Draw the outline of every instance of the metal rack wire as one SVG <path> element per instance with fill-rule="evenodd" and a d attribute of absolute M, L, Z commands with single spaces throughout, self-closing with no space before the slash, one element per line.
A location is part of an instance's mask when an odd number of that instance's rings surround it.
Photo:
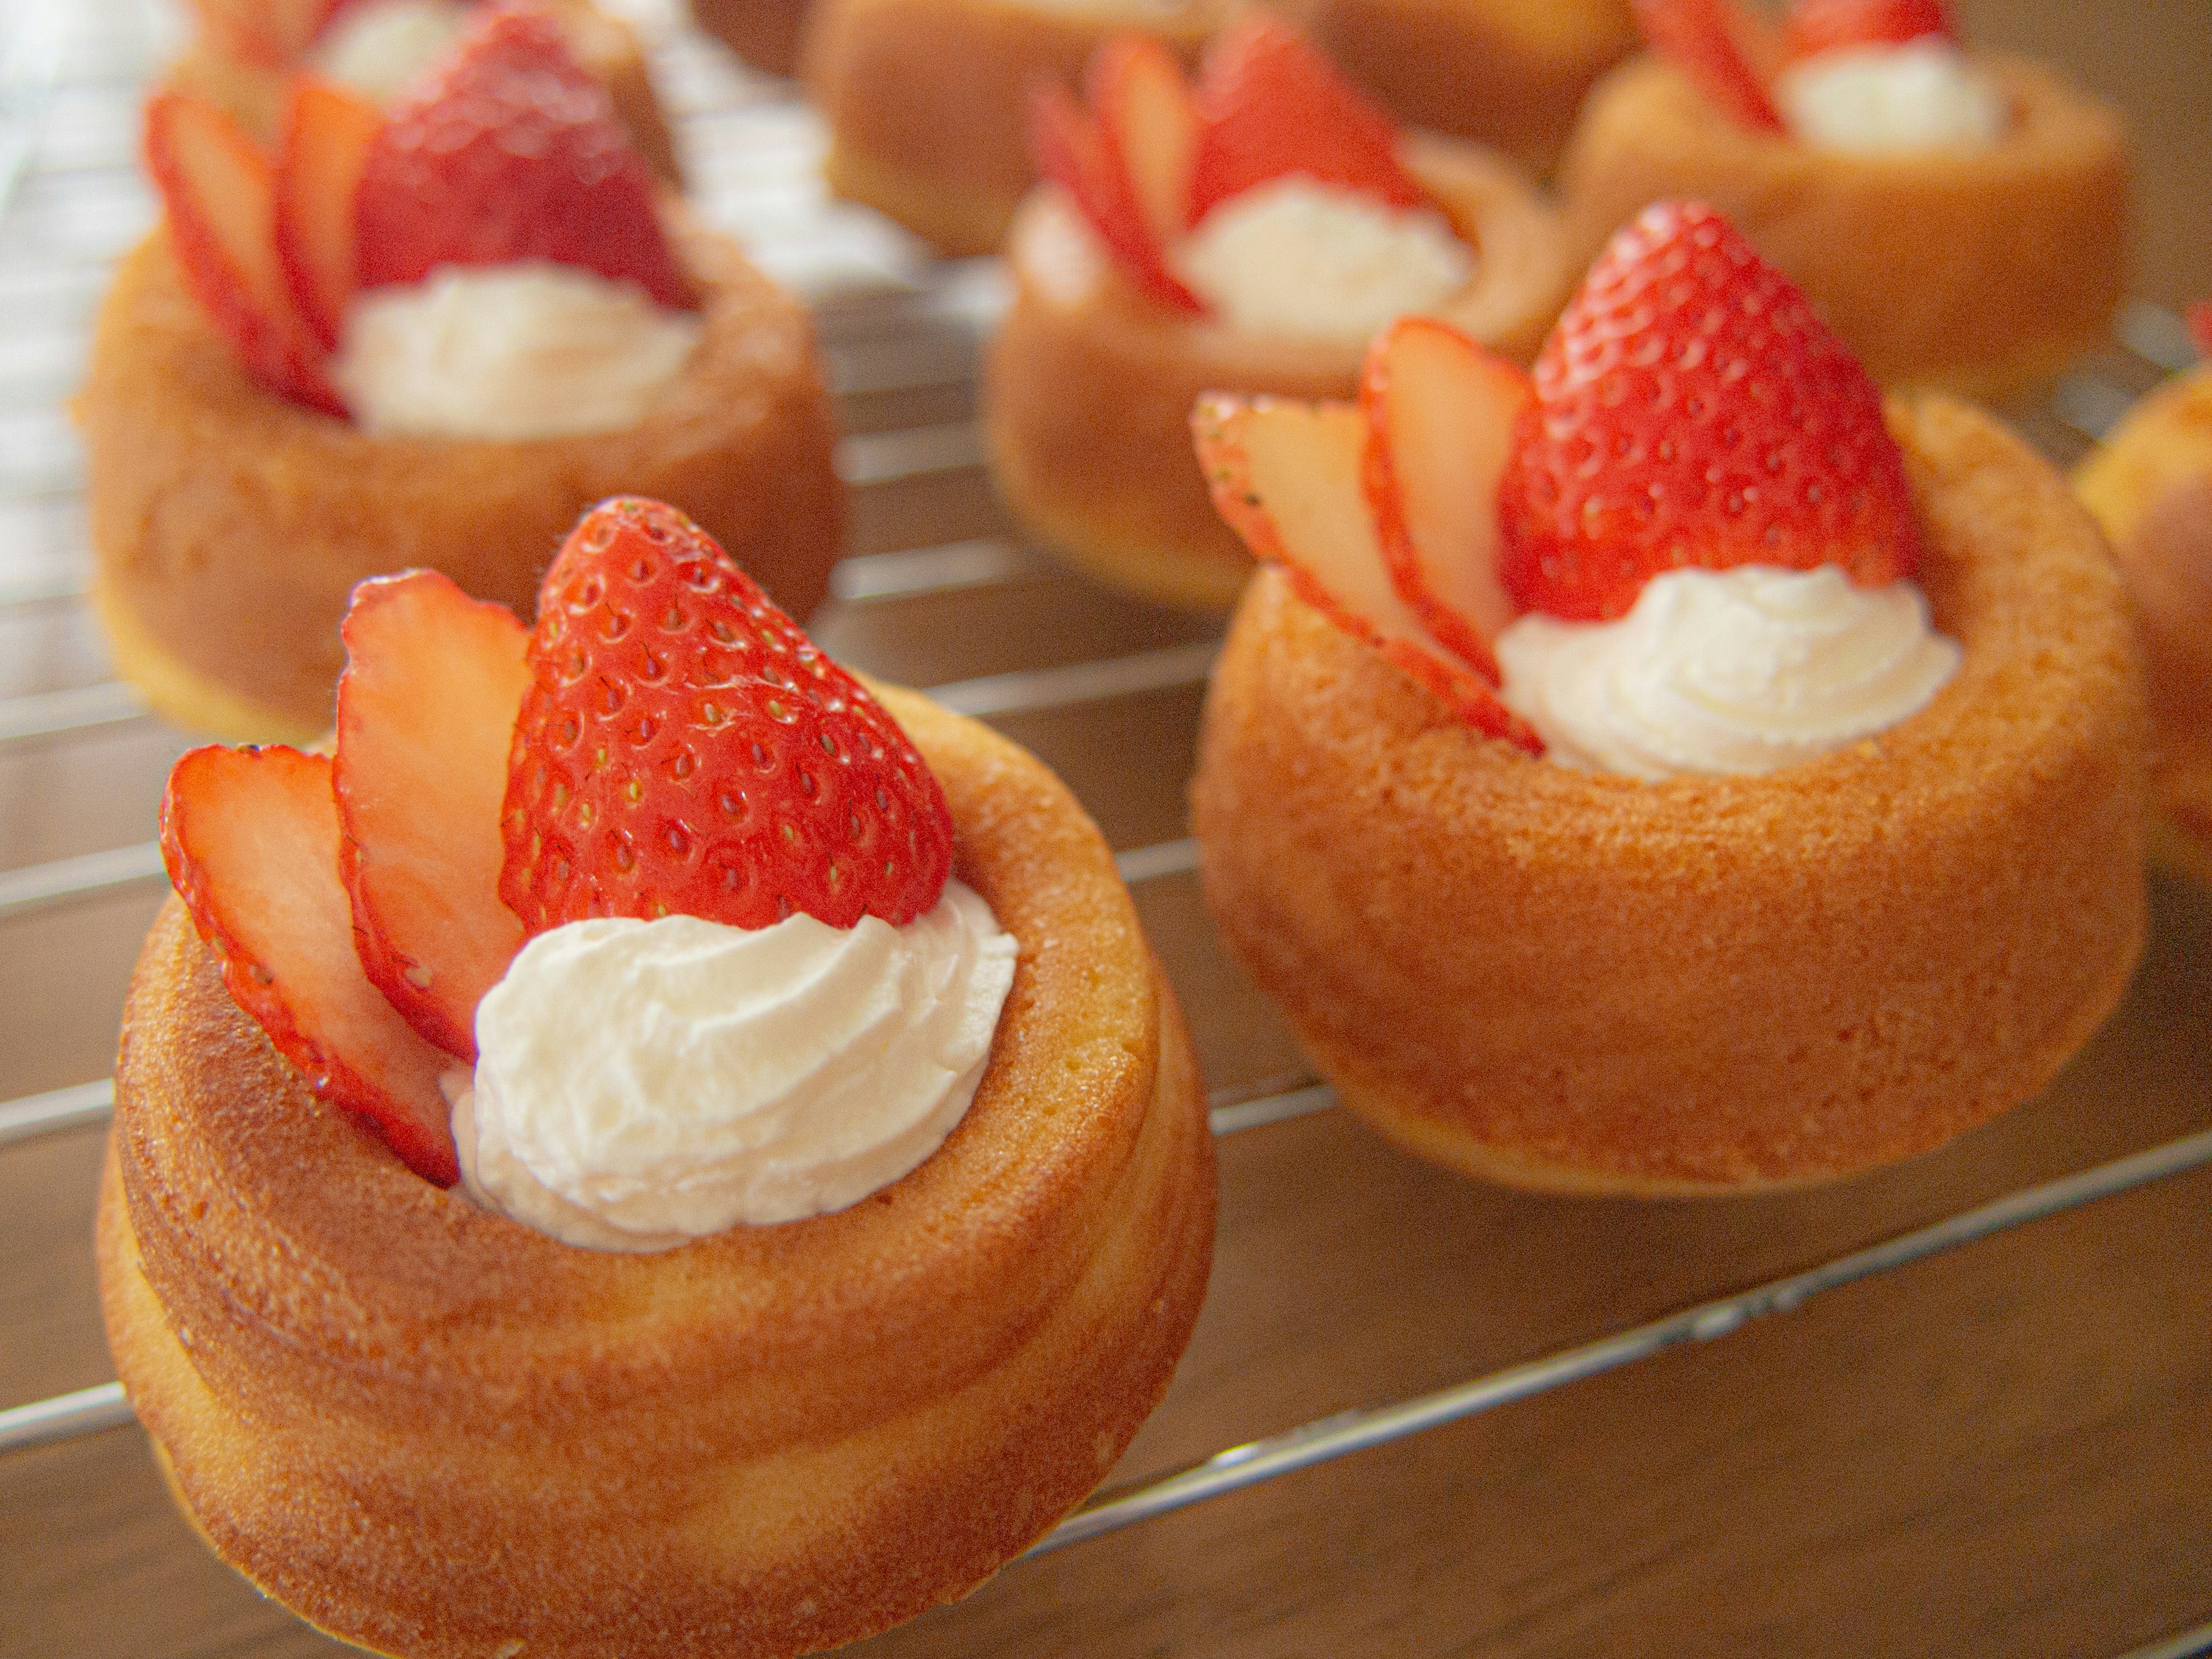
<path fill-rule="evenodd" d="M 142 769 L 163 768 L 182 742 L 161 732 L 130 687 L 105 678 L 80 632 L 87 568 L 77 502 L 78 458 L 61 410 L 108 262 L 149 220 L 152 208 L 132 166 L 137 84 L 160 33 L 158 15 L 120 0 L 21 27 L 0 67 L 0 626 L 38 644 L 0 685 L 0 762 L 128 737 Z M 1047 581 L 1071 585 L 983 514 L 952 513 L 960 537 L 910 548 L 901 492 L 932 483 L 973 492 L 979 449 L 969 413 L 976 347 L 1002 300 L 990 262 L 933 265 L 876 220 L 823 204 L 809 181 L 818 137 L 803 108 L 692 40 L 671 33 L 658 53 L 663 96 L 680 116 L 705 211 L 744 235 L 768 268 L 812 299 L 849 431 L 838 462 L 858 501 L 863 550 L 837 570 L 832 647 L 872 668 L 866 612 Z M 1620 1367 L 1682 1344 L 1712 1341 L 1832 1289 L 2212 1162 L 2212 1127 L 1988 1200 L 1793 1271 L 1440 1389 L 1319 1419 L 1097 1496 L 1033 1548 L 1040 1555 L 1218 1496 Z M 979 718 L 1013 720 L 1199 687 L 1218 644 L 1208 630 L 1164 618 L 1133 629 L 1139 648 L 1008 666 L 935 684 L 939 700 Z M 2191 350 L 2177 319 L 2136 306 L 2121 321 L 2124 346 L 2063 386 L 2049 407 L 2017 412 L 2029 434 L 2063 460 Z M 0 872 L 0 929 L 117 896 L 159 891 L 159 848 L 136 839 L 43 853 Z M 110 1382 L 0 1409 L 0 1455 L 58 1443 L 130 1423 L 119 1386 Z M 109 1082 L 88 1078 L 0 1103 L 0 1150 L 100 1123 L 112 1107 Z M 1333 1106 L 1328 1088 L 1298 1072 L 1218 1092 L 1212 1103 L 1216 1135 L 1238 1135 Z M 1190 842 L 1170 838 L 1123 850 L 1120 867 L 1134 887 L 1186 880 L 1196 862 Z M 2210 1625 L 2129 1656 L 2166 1659 L 2212 1650 Z M 0 774 L 0 835 L 32 805 L 7 793 L 31 787 Z"/>

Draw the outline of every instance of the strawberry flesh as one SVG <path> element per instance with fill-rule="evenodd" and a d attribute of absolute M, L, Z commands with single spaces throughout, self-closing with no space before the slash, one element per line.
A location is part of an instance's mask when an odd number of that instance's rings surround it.
<path fill-rule="evenodd" d="M 1919 538 L 1902 457 L 1886 426 L 1880 392 L 1800 293 L 1710 206 L 1664 202 L 1644 210 L 1602 253 L 1539 356 L 1534 373 L 1535 400 L 1520 416 L 1515 461 L 1504 478 L 1502 579 L 1518 605 L 1572 620 L 1609 620 L 1626 613 L 1650 576 L 1676 566 L 1838 565 L 1857 583 L 1879 586 L 1912 574 Z"/>
<path fill-rule="evenodd" d="M 201 748 L 184 755 L 172 771 L 161 811 L 161 842 L 168 872 L 201 936 L 217 954 L 226 986 L 238 1006 L 259 1023 L 279 1053 L 307 1076 L 313 1092 L 368 1120 L 411 1170 L 440 1186 L 452 1186 L 459 1173 L 439 1078 L 453 1060 L 416 1033 L 368 980 L 355 951 L 351 912 L 338 873 L 340 832 L 328 758 L 274 746 L 258 749 Z"/>
<path fill-rule="evenodd" d="M 360 286 L 419 282 L 438 266 L 500 264 L 536 259 L 582 268 L 612 281 L 635 283 L 664 308 L 687 308 L 693 295 L 659 223 L 652 176 L 615 116 L 610 94 L 571 58 L 558 25 L 540 10 L 501 9 L 476 23 L 428 81 L 394 109 L 369 151 L 355 200 Z"/>
<path fill-rule="evenodd" d="M 1125 165 L 1111 151 L 1097 121 L 1060 86 L 1045 83 L 1032 94 L 1030 115 L 1030 146 L 1041 175 L 1062 187 L 1112 255 L 1118 268 L 1148 299 L 1170 311 L 1192 316 L 1203 313 L 1203 304 L 1166 268 L 1162 241 L 1150 225 Z"/>
<path fill-rule="evenodd" d="M 1088 71 L 1087 93 L 1109 163 L 1121 170 L 1127 198 L 1134 202 L 1155 247 L 1165 248 L 1188 230 L 1191 178 L 1199 136 L 1198 115 L 1180 64 L 1164 46 L 1146 36 L 1120 35 L 1111 39 L 1095 53 Z"/>
<path fill-rule="evenodd" d="M 223 56 L 269 68 L 286 68 L 303 54 L 346 0 L 194 0 L 194 9 L 211 40 Z"/>
<path fill-rule="evenodd" d="M 1946 0 L 1800 0 L 1791 8 L 1783 33 L 1782 59 L 1787 63 L 1839 48 L 1871 46 L 1899 46 L 1932 35 L 1957 44 L 1960 36 Z"/>
<path fill-rule="evenodd" d="M 355 205 L 360 181 L 385 119 L 374 104 L 333 83 L 303 76 L 294 78 L 288 88 L 275 180 L 274 243 L 294 304 L 325 351 L 337 349 L 345 305 L 355 287 L 358 263 L 355 232 Z"/>
<path fill-rule="evenodd" d="M 532 933 L 584 917 L 688 915 L 743 927 L 764 927 L 801 910 L 837 927 L 855 926 L 865 913 L 901 926 L 933 906 L 951 869 L 952 824 L 940 786 L 895 721 L 855 679 L 826 657 L 695 524 L 659 502 L 617 498 L 587 513 L 547 572 L 527 654 L 532 679 L 515 726 L 505 801 L 501 896 Z"/>
<path fill-rule="evenodd" d="M 350 899 L 356 945 L 367 977 L 422 1036 L 464 1060 L 475 1060 L 474 1010 L 525 941 L 521 924 L 496 896 L 505 848 L 501 828 L 512 732 L 528 680 L 526 629 L 505 606 L 472 599 L 441 573 L 416 571 L 361 584 L 342 626 L 349 663 L 338 683 L 333 787 L 342 824 L 341 872 Z"/>
<path fill-rule="evenodd" d="M 145 113 L 144 157 L 166 207 L 171 246 L 187 289 L 255 380 L 288 398 L 341 419 L 347 408 L 324 374 L 322 349 L 298 310 L 275 249 L 276 191 L 271 166 L 258 147 L 223 110 L 204 98 L 172 90 L 151 97 Z"/>
<path fill-rule="evenodd" d="M 1362 467 L 1370 433 L 1368 416 L 1357 405 L 1209 394 L 1200 398 L 1192 419 L 1198 454 L 1218 509 L 1258 557 L 1284 565 L 1297 595 L 1427 689 L 1467 724 L 1537 755 L 1543 751 L 1541 738 L 1500 702 L 1492 679 L 1455 656 L 1400 595 L 1390 577 L 1363 489 Z"/>
<path fill-rule="evenodd" d="M 1253 9 L 1217 38 L 1208 52 L 1196 97 L 1199 128 L 1191 178 L 1188 222 L 1195 225 L 1220 203 L 1261 184 L 1292 174 L 1365 194 L 1393 208 L 1417 208 L 1428 198 L 1397 160 L 1397 131 L 1388 116 L 1355 91 L 1320 51 L 1264 9 Z"/>
<path fill-rule="evenodd" d="M 1769 76 L 1777 51 L 1765 27 L 1731 0 L 1632 0 L 1643 33 L 1654 50 L 1676 65 L 1711 104 L 1741 126 L 1778 133 L 1785 127 L 1770 94 Z"/>
<path fill-rule="evenodd" d="M 1499 482 L 1514 453 L 1517 417 L 1533 395 L 1527 374 L 1449 325 L 1433 319 L 1406 318 L 1378 334 L 1367 351 L 1359 399 L 1370 425 L 1362 479 L 1389 574 L 1399 594 L 1441 642 L 1495 684 L 1501 678 L 1492 643 L 1519 611 L 1498 575 Z"/>

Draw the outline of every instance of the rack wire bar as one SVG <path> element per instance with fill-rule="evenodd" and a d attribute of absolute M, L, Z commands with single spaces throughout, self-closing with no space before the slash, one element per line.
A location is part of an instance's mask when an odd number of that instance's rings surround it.
<path fill-rule="evenodd" d="M 848 485 L 859 489 L 921 477 L 973 469 L 982 465 L 983 450 L 980 429 L 974 422 L 964 421 L 933 426 L 912 428 L 885 433 L 847 435 L 837 442 L 836 471 Z"/>
<path fill-rule="evenodd" d="M 27 1140 L 103 1121 L 112 1114 L 113 1103 L 112 1079 L 106 1079 L 93 1083 L 68 1087 L 0 1103 L 0 1147 L 16 1141 Z"/>
<path fill-rule="evenodd" d="M 83 854 L 0 872 L 0 921 L 6 921 L 63 904 L 82 901 L 133 885 L 167 879 L 158 842 L 149 842 L 88 854 Z"/>
<path fill-rule="evenodd" d="M 135 1420 L 120 1383 L 112 1382 L 0 1412 L 0 1455 L 28 1450 L 125 1425 Z"/>
<path fill-rule="evenodd" d="M 126 682 L 112 681 L 65 690 L 0 699 L 0 746 L 76 735 L 146 718 L 149 712 L 141 695 Z"/>
<path fill-rule="evenodd" d="M 2198 1659 L 2199 1656 L 2212 1654 L 2212 1621 L 2166 1639 L 2120 1656 L 2117 1659 Z"/>
<path fill-rule="evenodd" d="M 1349 1454 L 1392 1442 L 1644 1359 L 1676 1346 L 1725 1337 L 1764 1315 L 1791 1312 L 1820 1293 L 2211 1162 L 2212 1129 L 2003 1198 L 1802 1272 L 1435 1394 L 1379 1408 L 1349 1411 L 1225 1451 L 1188 1469 L 1091 1500 L 1025 1553 L 1038 1555 Z"/>

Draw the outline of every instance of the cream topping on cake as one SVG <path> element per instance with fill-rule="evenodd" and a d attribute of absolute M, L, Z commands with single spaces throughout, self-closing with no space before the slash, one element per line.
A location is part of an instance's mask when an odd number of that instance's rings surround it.
<path fill-rule="evenodd" d="M 1942 149 L 1982 149 L 1995 143 L 2004 133 L 2009 115 L 2002 95 L 1958 47 L 1937 34 L 1901 45 L 1840 47 L 1799 60 L 1776 77 L 1774 100 L 1794 137 L 1814 149 L 1856 154 L 1906 153 Z"/>
<path fill-rule="evenodd" d="M 1000 1013 L 1012 982 L 1018 947 L 979 896 L 955 879 L 932 910 L 901 928 L 871 916 L 841 930 L 801 913 L 764 929 L 740 929 L 686 916 L 579 921 L 532 938 L 477 1009 L 477 1066 L 446 1078 L 464 1180 L 477 1201 L 571 1244 L 633 1251 L 664 1249 L 743 1224 L 769 1224 L 845 1208 L 903 1176 L 933 1152 L 965 1113 L 984 1073 Z"/>
<path fill-rule="evenodd" d="M 1495 641 L 1505 702 L 1544 737 L 1549 759 L 1582 769 L 1654 779 L 1680 774 L 1759 774 L 1811 758 L 1884 732 L 1926 706 L 1958 667 L 1960 647 L 1934 630 L 1924 598 L 1910 581 L 1859 588 L 1835 565 L 1804 571 L 1754 565 L 1723 571 L 1678 568 L 1652 578 L 1626 617 L 1607 623 L 1572 623 L 1533 612 L 1517 618 Z"/>
<path fill-rule="evenodd" d="M 1394 210 L 1366 194 L 1292 174 L 1255 187 L 1217 205 L 1167 256 L 1174 272 L 1229 325 L 1240 331 L 1359 343 L 1399 316 L 1433 310 L 1468 284 L 1475 272 L 1475 253 L 1433 210 Z"/>
<path fill-rule="evenodd" d="M 308 52 L 307 65 L 317 73 L 353 88 L 379 104 L 388 104 L 414 85 L 464 31 L 476 13 L 456 0 L 358 0 L 340 11 Z"/>
<path fill-rule="evenodd" d="M 361 428 L 373 436 L 443 437 L 511 441 L 587 434 L 634 426 L 687 367 L 703 335 L 697 314 L 659 308 L 641 289 L 574 267 L 534 261 L 501 265 L 438 268 L 422 283 L 386 285 L 359 291 L 348 304 L 330 374 Z"/>

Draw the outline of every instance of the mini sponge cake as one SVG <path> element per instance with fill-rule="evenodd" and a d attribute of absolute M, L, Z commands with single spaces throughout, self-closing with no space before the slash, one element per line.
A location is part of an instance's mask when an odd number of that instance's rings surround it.
<path fill-rule="evenodd" d="M 1929 707 L 1876 738 L 1767 775 L 1639 781 L 1574 771 L 1483 736 L 1264 571 L 1239 609 L 1207 702 L 1194 804 L 1209 908 L 1346 1103 L 1415 1152 L 1474 1175 L 1553 1191 L 1657 1194 L 1729 1192 L 1827 1180 L 1925 1152 L 2038 1091 L 2118 1000 L 2142 944 L 2143 689 L 2125 598 L 2094 528 L 2046 464 L 1979 412 L 1936 398 L 1891 412 L 1924 528 L 1920 580 L 1939 627 L 1964 647 L 1961 668 Z"/>
<path fill-rule="evenodd" d="M 907 1176 L 845 1211 L 773 1226 L 742 1227 L 658 1255 L 603 1253 L 564 1244 L 421 1180 L 346 1113 L 320 1103 L 231 998 L 177 902 L 156 921 L 129 996 L 98 1233 L 102 1304 L 119 1376 L 186 1512 L 218 1554 L 272 1597 L 345 1642 L 411 1659 L 507 1655 L 744 1659 L 811 1652 L 861 1638 L 967 1592 L 1092 1490 L 1158 1401 L 1191 1330 L 1208 1276 L 1214 1211 L 1212 1140 L 1188 1036 L 1103 839 L 1059 781 L 1006 739 L 905 692 L 882 697 L 942 781 L 956 827 L 956 868 L 1021 945 L 1016 976 L 975 1102 L 942 1148 Z"/>
<path fill-rule="evenodd" d="M 354 584 L 408 567 L 441 568 L 472 592 L 531 615 L 540 574 L 580 512 L 603 496 L 635 490 L 671 501 L 700 523 L 796 618 L 818 605 L 841 547 L 844 504 L 834 469 L 835 420 L 804 310 L 751 267 L 726 238 L 675 220 L 671 241 L 701 294 L 705 336 L 690 364 L 637 425 L 607 434 L 521 441 L 380 438 L 276 396 L 253 380 L 185 289 L 162 232 L 125 257 L 100 314 L 78 415 L 86 447 L 96 599 L 119 668 L 170 719 L 236 740 L 313 739 L 330 725 L 332 688 L 344 661 L 337 629 Z"/>

